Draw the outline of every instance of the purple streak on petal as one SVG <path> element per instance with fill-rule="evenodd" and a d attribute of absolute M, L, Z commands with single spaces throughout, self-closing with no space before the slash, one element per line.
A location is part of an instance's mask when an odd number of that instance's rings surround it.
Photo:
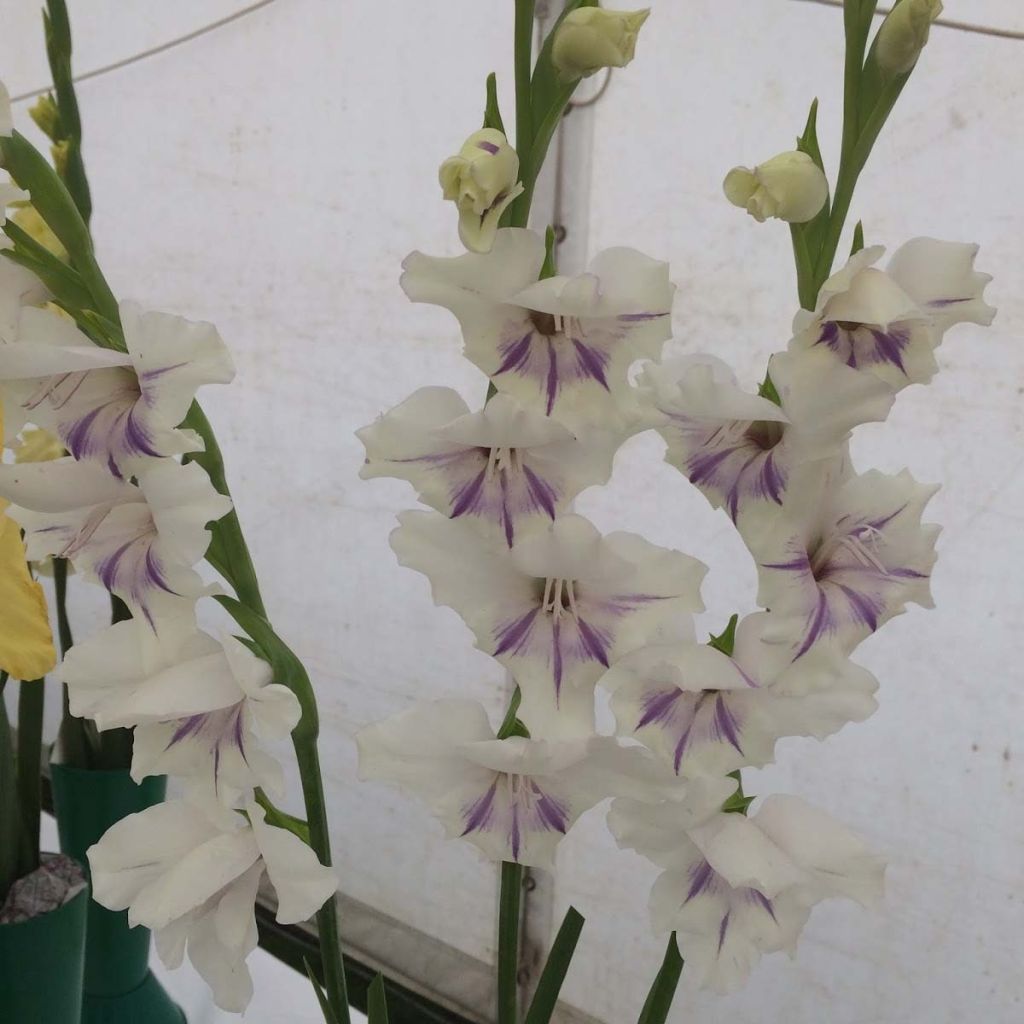
<path fill-rule="evenodd" d="M 103 410 L 101 406 L 90 411 L 65 431 L 63 439 L 68 449 L 77 461 L 88 457 L 93 450 L 91 434 L 92 426 Z"/>
<path fill-rule="evenodd" d="M 519 809 L 518 804 L 513 804 L 511 810 L 512 818 L 510 832 L 510 840 L 514 861 L 518 863 L 521 843 L 521 835 L 519 817 Z"/>
<path fill-rule="evenodd" d="M 887 575 L 893 577 L 904 579 L 927 579 L 929 574 L 908 568 L 897 568 L 888 570 Z"/>
<path fill-rule="evenodd" d="M 715 878 L 715 873 L 707 861 L 703 860 L 689 871 L 689 876 L 691 884 L 683 903 L 687 903 L 704 892 L 710 890 L 713 886 Z"/>
<path fill-rule="evenodd" d="M 603 386 L 606 390 L 610 391 L 605 372 L 606 357 L 574 338 L 572 342 L 576 351 L 578 364 L 583 370 L 585 375 L 591 377 Z"/>
<path fill-rule="evenodd" d="M 718 952 L 721 953 L 728 927 L 730 918 L 730 912 L 727 911 L 722 919 L 719 930 L 718 943 Z"/>
<path fill-rule="evenodd" d="M 823 343 L 836 352 L 839 347 L 839 328 L 835 322 L 830 321 L 822 324 L 818 340 L 815 344 L 819 344 Z"/>
<path fill-rule="evenodd" d="M 877 361 L 887 362 L 896 366 L 906 375 L 906 370 L 902 360 L 901 348 L 906 345 L 909 337 L 908 333 L 897 329 L 887 332 L 872 330 L 871 333 L 875 341 L 875 356 Z"/>
<path fill-rule="evenodd" d="M 557 395 L 559 384 L 556 352 L 551 338 L 546 338 L 549 364 L 546 379 L 546 413 L 551 415 Z"/>
<path fill-rule="evenodd" d="M 504 532 L 507 546 L 511 548 L 514 542 L 514 517 L 509 506 L 508 475 L 503 468 L 499 474 L 499 485 L 501 494 L 500 509 L 499 515 L 504 528 Z"/>
<path fill-rule="evenodd" d="M 453 503 L 451 518 L 457 518 L 469 511 L 475 509 L 482 490 L 487 470 L 481 470 L 476 476 L 464 484 L 453 496 Z"/>
<path fill-rule="evenodd" d="M 523 473 L 526 480 L 529 492 L 535 503 L 553 520 L 556 514 L 557 493 L 546 481 L 536 475 L 528 466 L 523 465 Z"/>
<path fill-rule="evenodd" d="M 498 781 L 496 778 L 485 793 L 469 805 L 464 807 L 461 812 L 465 827 L 461 835 L 464 836 L 471 832 L 485 829 L 490 824 Z"/>
<path fill-rule="evenodd" d="M 749 901 L 759 906 L 767 912 L 777 924 L 777 920 L 772 901 L 759 891 L 749 887 L 746 891 L 746 896 Z"/>
<path fill-rule="evenodd" d="M 692 732 L 695 718 L 694 714 L 694 719 L 681 734 L 677 742 L 674 752 L 673 763 L 676 774 L 679 773 L 682 760 L 689 745 L 689 742 L 692 737 Z"/>
<path fill-rule="evenodd" d="M 846 597 L 855 619 L 865 625 L 873 632 L 878 629 L 878 617 L 882 607 L 874 601 L 867 595 L 863 594 L 848 586 L 841 584 L 836 584 Z"/>
<path fill-rule="evenodd" d="M 608 640 L 607 636 L 581 619 L 577 623 L 579 633 L 585 650 L 593 660 L 595 660 L 605 667 L 609 667 Z"/>
<path fill-rule="evenodd" d="M 499 151 L 499 147 L 491 142 L 482 140 L 477 142 L 477 147 L 492 155 L 496 155 Z"/>
<path fill-rule="evenodd" d="M 725 738 L 740 754 L 744 754 L 739 738 L 739 726 L 728 704 L 724 694 L 718 693 L 715 699 L 714 726 L 716 738 Z"/>
<path fill-rule="evenodd" d="M 806 634 L 793 659 L 795 661 L 804 655 L 818 640 L 821 636 L 832 628 L 831 616 L 826 593 L 819 587 L 817 591 L 818 596 L 816 607 L 809 620 Z"/>
<path fill-rule="evenodd" d="M 762 488 L 766 496 L 777 504 L 782 505 L 782 495 L 786 485 L 786 473 L 776 464 L 774 452 L 769 452 L 762 467 L 761 478 Z"/>
<path fill-rule="evenodd" d="M 539 607 L 534 607 L 519 618 L 500 627 L 495 633 L 496 646 L 492 656 L 497 657 L 510 652 L 514 654 L 521 654 L 525 648 L 531 632 L 534 621 L 539 612 Z"/>
<path fill-rule="evenodd" d="M 665 724 L 672 719 L 676 703 L 684 693 L 678 687 L 646 695 L 642 700 L 643 712 L 634 729 L 636 731 L 653 723 Z"/>
<path fill-rule="evenodd" d="M 806 554 L 798 556 L 789 562 L 771 563 L 762 563 L 763 568 L 783 570 L 801 572 L 801 573 L 810 572 L 810 563 Z"/>
<path fill-rule="evenodd" d="M 560 801 L 534 786 L 538 798 L 535 805 L 539 822 L 545 829 L 565 834 L 568 827 L 568 808 Z"/>
<path fill-rule="evenodd" d="M 696 486 L 710 482 L 722 463 L 737 450 L 736 446 L 713 452 L 697 452 L 688 459 L 687 465 L 689 471 L 688 475 L 691 482 Z"/>
<path fill-rule="evenodd" d="M 552 642 L 553 672 L 555 687 L 556 708 L 559 704 L 561 687 L 563 676 L 563 656 L 560 644 L 561 640 L 560 620 L 556 615 L 552 621 Z"/>
<path fill-rule="evenodd" d="M 852 532 L 856 535 L 864 531 L 864 527 L 868 527 L 868 532 L 875 531 L 880 531 L 897 517 L 907 508 L 907 504 L 905 503 L 890 513 L 866 523 L 857 530 Z"/>
<path fill-rule="evenodd" d="M 617 317 L 618 321 L 630 323 L 647 321 L 664 317 L 668 315 L 667 312 L 639 312 L 637 313 L 619 314 Z"/>
<path fill-rule="evenodd" d="M 927 301 L 926 305 L 940 308 L 952 305 L 971 301 L 971 296 L 960 298 L 935 299 Z"/>
<path fill-rule="evenodd" d="M 531 329 L 518 340 L 502 344 L 500 350 L 504 357 L 502 362 L 495 372 L 495 376 L 502 373 L 522 370 L 529 359 L 531 343 L 534 333 Z"/>
<path fill-rule="evenodd" d="M 206 721 L 208 716 L 205 714 L 197 714 L 188 717 L 180 721 L 167 745 L 166 750 L 178 743 L 199 733 Z"/>

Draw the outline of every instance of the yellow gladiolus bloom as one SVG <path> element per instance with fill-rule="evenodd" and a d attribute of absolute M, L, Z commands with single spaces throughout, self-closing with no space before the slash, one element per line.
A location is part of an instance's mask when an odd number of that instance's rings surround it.
<path fill-rule="evenodd" d="M 4 513 L 9 503 L 0 499 L 0 669 L 17 679 L 32 680 L 42 677 L 55 666 L 56 656 L 43 589 L 31 576 L 27 567 L 24 547 L 19 526 Z"/>

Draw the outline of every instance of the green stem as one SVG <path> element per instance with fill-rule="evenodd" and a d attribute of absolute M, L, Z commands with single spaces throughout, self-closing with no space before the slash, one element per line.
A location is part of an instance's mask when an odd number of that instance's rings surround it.
<path fill-rule="evenodd" d="M 830 275 L 840 239 L 859 177 L 865 166 L 875 143 L 906 82 L 905 76 L 891 85 L 883 92 L 867 120 L 848 158 L 844 159 L 840 168 L 828 228 L 816 268 L 814 293 L 817 294 L 821 286 Z"/>
<path fill-rule="evenodd" d="M 9 675 L 4 671 L 0 671 L 0 905 L 4 902 L 11 886 L 19 876 L 19 855 L 22 840 L 21 835 L 22 830 L 18 799 L 17 780 L 18 775 L 12 735 L 3 694 Z"/>
<path fill-rule="evenodd" d="M 684 962 L 678 949 L 674 931 L 669 937 L 661 967 L 653 982 L 637 1024 L 663 1024 L 667 1019 L 678 985 Z"/>
<path fill-rule="evenodd" d="M 523 865 L 502 861 L 499 904 L 498 941 L 498 1024 L 516 1024 L 518 1017 L 518 988 L 519 938 L 523 873 Z"/>
<path fill-rule="evenodd" d="M 68 687 L 62 683 L 62 718 L 59 733 L 61 752 L 66 763 L 77 768 L 85 769 L 91 767 L 91 762 L 86 721 L 70 715 Z M 54 558 L 52 562 L 59 647 L 62 661 L 73 644 L 73 638 L 67 610 L 67 585 L 68 563 L 66 559 Z"/>
<path fill-rule="evenodd" d="M 206 556 L 211 565 L 225 577 L 235 590 L 239 600 L 265 620 L 266 612 L 253 562 L 235 508 L 211 526 L 212 540 Z M 183 426 L 196 430 L 204 442 L 204 451 L 187 456 L 189 461 L 195 461 L 205 470 L 219 493 L 230 498 L 231 493 L 227 482 L 223 457 L 212 427 L 199 404 L 194 401 Z"/>
<path fill-rule="evenodd" d="M 535 30 L 535 0 L 515 0 L 514 43 L 514 59 L 516 114 L 516 149 L 522 159 L 524 155 L 530 153 L 533 143 L 533 125 L 531 89 L 533 35 Z"/>
<path fill-rule="evenodd" d="M 308 822 L 311 846 L 324 866 L 331 866 L 330 840 L 324 793 L 316 739 L 294 734 L 293 743 L 300 774 L 304 801 Z M 344 968 L 337 897 L 335 893 L 321 908 L 316 915 L 327 997 L 339 1024 L 349 1024 L 350 1018 L 346 979 Z"/>
<path fill-rule="evenodd" d="M 17 747 L 17 787 L 22 826 L 23 843 L 19 871 L 20 876 L 28 875 L 39 866 L 39 839 L 41 808 L 42 738 L 45 693 L 44 680 L 21 682 L 19 689 Z"/>

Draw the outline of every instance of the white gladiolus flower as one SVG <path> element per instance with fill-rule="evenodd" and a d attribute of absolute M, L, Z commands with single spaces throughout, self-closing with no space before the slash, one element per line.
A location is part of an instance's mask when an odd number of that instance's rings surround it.
<path fill-rule="evenodd" d="M 625 799 L 613 801 L 608 823 L 620 846 L 634 849 L 665 869 L 655 882 L 650 899 L 651 921 L 658 932 L 674 931 L 688 970 L 697 983 L 724 993 L 740 986 L 762 954 L 783 950 L 793 953 L 800 933 L 814 905 L 827 897 L 846 897 L 872 907 L 881 897 L 884 864 L 860 839 L 823 812 L 792 796 L 769 796 L 752 819 L 736 814 L 713 813 L 697 824 L 674 803 L 651 804 Z"/>
<path fill-rule="evenodd" d="M 768 502 L 781 506 L 791 474 L 799 465 L 839 454 L 856 425 L 885 420 L 893 401 L 893 392 L 885 383 L 838 364 L 828 353 L 806 352 L 774 354 L 769 364 L 769 376 L 780 398 L 780 404 L 742 390 L 726 365 L 710 357 L 684 361 L 681 365 L 647 366 L 639 379 L 640 391 L 653 411 L 652 421 L 667 443 L 666 461 L 680 470 L 717 507 L 724 507 L 735 522 L 747 505 Z"/>
<path fill-rule="evenodd" d="M 802 223 L 813 219 L 823 207 L 828 197 L 828 182 L 824 173 L 808 154 L 798 151 L 786 151 L 751 169 L 741 166 L 733 168 L 724 179 L 723 190 L 728 200 L 734 205 L 744 209 L 759 223 L 773 217 L 792 223 Z"/>
<path fill-rule="evenodd" d="M 502 213 L 524 190 L 519 180 L 519 157 L 502 132 L 492 128 L 484 128 L 469 137 L 457 155 L 444 160 L 439 170 L 439 179 L 445 199 L 454 201 L 459 211 L 459 236 L 466 248 L 473 252 L 486 253 L 492 248 Z"/>
<path fill-rule="evenodd" d="M 30 421 L 57 434 L 75 459 L 98 461 L 116 475 L 128 476 L 137 472 L 147 460 L 201 450 L 201 441 L 191 432 L 177 429 L 186 415 L 200 384 L 231 381 L 234 371 L 229 355 L 214 326 L 155 312 L 144 313 L 130 303 L 121 304 L 121 319 L 128 351 L 123 353 L 96 347 L 70 320 L 46 310 L 26 309 L 22 313 L 16 342 L 0 346 L 0 389 L 13 432 Z"/>
<path fill-rule="evenodd" d="M 545 735 L 593 733 L 594 685 L 601 674 L 618 658 L 650 641 L 658 629 L 672 629 L 675 636 L 692 636 L 691 613 L 702 610 L 699 588 L 706 567 L 684 554 L 654 546 L 633 533 L 615 533 L 602 537 L 588 521 L 576 515 L 561 516 L 549 527 L 530 532 L 510 548 L 488 540 L 470 526 L 428 512 L 404 512 L 390 542 L 401 564 L 424 573 L 430 580 L 435 601 L 455 609 L 475 634 L 478 648 L 507 666 L 522 689 L 522 721 Z"/>
<path fill-rule="evenodd" d="M 416 489 L 422 501 L 451 518 L 467 518 L 511 545 L 525 527 L 538 523 L 550 523 L 586 487 L 607 482 L 619 436 L 606 432 L 590 432 L 578 441 L 567 428 L 505 394 L 495 395 L 479 412 L 471 413 L 462 398 L 450 388 L 429 387 L 420 389 L 393 410 L 356 433 L 366 448 L 367 460 L 360 474 L 363 478 L 390 476 L 408 480 Z"/>
<path fill-rule="evenodd" d="M 942 0 L 903 0 L 890 11 L 878 31 L 874 46 L 875 58 L 879 68 L 885 75 L 897 75 L 904 74 L 913 68 L 928 41 L 931 25 L 943 12 Z"/>
<path fill-rule="evenodd" d="M 185 953 L 212 990 L 216 1005 L 233 1013 L 245 1010 L 254 990 L 245 960 L 258 944 L 254 907 L 259 882 L 266 873 L 278 897 L 277 921 L 285 925 L 310 918 L 337 889 L 337 879 L 333 870 L 320 864 L 312 850 L 291 833 L 264 823 L 264 809 L 253 803 L 246 807 L 247 821 L 235 813 L 210 811 L 183 800 L 162 803 L 120 820 L 88 851 L 94 899 L 109 910 L 128 910 L 129 924 L 152 928 L 158 953 L 168 967 L 179 967 Z"/>
<path fill-rule="evenodd" d="M 537 280 L 546 254 L 543 238 L 530 230 L 509 228 L 499 230 L 491 253 L 440 259 L 413 252 L 405 261 L 401 285 L 411 300 L 441 305 L 453 312 L 461 324 L 466 356 L 493 380 L 495 387 L 554 417 L 574 431 L 596 425 L 612 430 L 628 419 L 634 403 L 626 372 L 638 358 L 656 359 L 671 333 L 670 316 L 674 287 L 668 279 L 668 266 L 631 249 L 614 247 L 597 255 L 583 275 Z"/>
<path fill-rule="evenodd" d="M 759 581 L 758 604 L 772 609 L 772 618 L 781 624 L 773 639 L 790 640 L 794 659 L 802 657 L 821 641 L 834 642 L 847 653 L 911 602 L 931 608 L 930 581 L 939 526 L 920 523 L 924 508 L 938 486 L 918 484 L 906 470 L 892 477 L 875 470 L 852 476 L 837 467 L 832 474 L 823 470 L 818 477 L 788 496 L 781 514 L 752 511 L 744 536 L 758 563 Z M 799 620 L 794 632 L 792 620 Z"/>
<path fill-rule="evenodd" d="M 0 494 L 15 503 L 9 513 L 25 530 L 28 559 L 41 560 L 52 556 L 68 558 L 79 572 L 101 583 L 154 626 L 161 607 L 177 604 L 167 597 L 195 599 L 210 591 L 192 567 L 203 558 L 211 538 L 206 525 L 230 512 L 231 500 L 217 493 L 204 470 L 195 463 L 181 465 L 173 459 L 150 460 L 137 473 L 138 486 L 117 478 L 98 465 L 69 458 L 42 463 L 0 466 Z"/>
<path fill-rule="evenodd" d="M 863 721 L 875 711 L 876 679 L 832 647 L 821 643 L 794 664 L 790 645 L 768 639 L 776 620 L 771 614 L 759 613 L 741 620 L 736 631 L 735 649 L 731 657 L 709 646 L 696 644 L 652 645 L 625 656 L 598 683 L 613 694 L 611 703 L 621 735 L 633 735 L 665 760 L 681 776 L 722 775 L 745 766 L 761 767 L 772 759 L 776 741 L 785 736 L 805 735 L 823 739 L 850 721 Z"/>
<path fill-rule="evenodd" d="M 609 10 L 594 6 L 576 8 L 564 17 L 555 32 L 551 54 L 552 63 L 561 79 L 568 82 L 591 75 L 606 67 L 623 68 L 633 60 L 638 34 L 650 13 L 650 9 L 631 11 Z"/>
<path fill-rule="evenodd" d="M 814 312 L 802 310 L 795 315 L 790 349 L 822 347 L 848 366 L 874 374 L 898 389 L 913 383 L 927 383 L 938 369 L 934 353 L 948 328 L 958 323 L 971 322 L 985 326 L 991 323 L 996 311 L 984 302 L 983 291 L 991 278 L 972 269 L 978 246 L 917 237 L 896 250 L 885 272 L 875 267 L 885 250 L 879 245 L 859 251 L 821 287 Z"/>
<path fill-rule="evenodd" d="M 137 781 L 151 774 L 172 773 L 187 779 L 197 789 L 229 805 L 259 785 L 275 796 L 282 792 L 281 768 L 263 748 L 264 741 L 283 739 L 295 728 L 300 716 L 298 700 L 286 686 L 272 683 L 271 668 L 230 636 L 221 642 L 195 629 L 190 621 L 182 620 L 157 637 L 138 619 L 116 624 L 73 646 L 59 671 L 67 686 L 72 714 L 93 718 L 100 729 L 135 726 L 135 738 L 132 774 Z"/>
<path fill-rule="evenodd" d="M 637 748 L 621 748 L 613 738 L 593 736 L 574 739 L 529 739 L 519 736 L 498 740 L 482 705 L 470 700 L 443 700 L 419 704 L 387 720 L 364 728 L 357 735 L 360 777 L 398 784 L 420 796 L 444 825 L 450 838 L 461 837 L 474 844 L 490 859 L 552 869 L 556 846 L 581 814 L 609 796 L 627 794 L 662 799 L 684 792 Z M 733 782 L 716 788 L 719 804 L 733 787 Z"/>

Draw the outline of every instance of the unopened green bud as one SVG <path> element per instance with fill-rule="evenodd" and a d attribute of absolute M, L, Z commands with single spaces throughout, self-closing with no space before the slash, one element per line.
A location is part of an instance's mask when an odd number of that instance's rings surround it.
<path fill-rule="evenodd" d="M 29 110 L 29 115 L 42 132 L 52 141 L 57 142 L 60 138 L 61 134 L 59 110 L 52 94 L 44 94 Z"/>
<path fill-rule="evenodd" d="M 892 76 L 904 74 L 913 68 L 929 38 L 930 27 L 943 11 L 942 0 L 902 0 L 887 16 L 879 29 L 875 44 L 875 59 L 883 75 Z"/>
<path fill-rule="evenodd" d="M 65 140 L 56 142 L 51 147 L 51 152 L 55 168 L 58 174 L 62 179 L 66 176 L 71 146 L 69 141 Z"/>
<path fill-rule="evenodd" d="M 552 63 L 563 81 L 571 81 L 591 75 L 605 67 L 624 67 L 632 61 L 639 31 L 650 14 L 650 9 L 634 11 L 615 11 L 594 7 L 580 7 L 569 13 L 561 22 L 555 33 L 551 54 Z"/>

